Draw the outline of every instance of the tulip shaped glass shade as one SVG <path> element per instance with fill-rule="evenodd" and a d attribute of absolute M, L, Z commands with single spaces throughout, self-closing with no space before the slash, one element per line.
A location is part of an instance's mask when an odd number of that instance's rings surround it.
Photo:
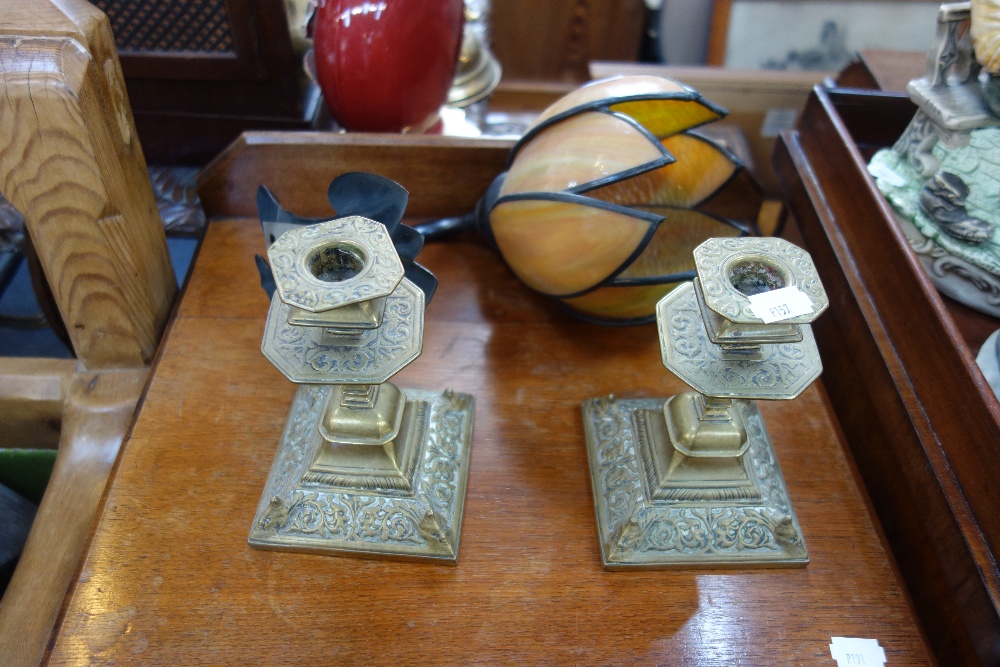
<path fill-rule="evenodd" d="M 763 192 L 741 162 L 725 148 L 690 130 L 723 117 L 726 112 L 681 83 L 653 76 L 626 76 L 595 82 L 572 92 L 545 110 L 514 148 L 508 172 L 489 214 L 490 230 L 498 248 L 515 274 L 531 288 L 556 298 L 587 319 L 628 323 L 653 320 L 657 301 L 678 284 L 694 277 L 692 250 L 708 237 L 756 235 Z"/>

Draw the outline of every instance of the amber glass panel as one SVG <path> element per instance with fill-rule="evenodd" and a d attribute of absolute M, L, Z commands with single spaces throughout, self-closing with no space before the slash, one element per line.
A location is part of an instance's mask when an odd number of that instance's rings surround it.
<path fill-rule="evenodd" d="M 529 192 L 557 192 L 612 175 L 663 158 L 663 152 L 655 142 L 626 121 L 606 113 L 591 112 L 567 119 L 547 128 L 529 142 L 518 154 L 505 179 L 500 195 Z"/>
<path fill-rule="evenodd" d="M 713 144 L 699 137 L 682 134 L 666 139 L 662 143 L 678 161 L 663 167 L 586 192 L 588 196 L 626 206 L 661 205 L 683 208 L 692 208 L 714 193 L 732 176 L 737 167 L 726 154 Z"/>
<path fill-rule="evenodd" d="M 665 99 L 663 100 L 641 100 L 622 102 L 610 105 L 611 110 L 629 115 L 660 139 L 671 136 L 682 131 L 719 119 L 721 115 L 698 100 L 687 100 Z"/>
<path fill-rule="evenodd" d="M 737 236 L 740 232 L 731 226 L 697 211 L 685 210 L 670 210 L 665 221 L 661 223 L 653 237 L 642 253 L 619 277 L 628 278 L 656 277 L 693 270 L 694 264 L 692 253 L 695 248 L 708 238 Z"/>
<path fill-rule="evenodd" d="M 522 281 L 538 291 L 552 295 L 571 294 L 591 287 L 610 275 L 628 259 L 643 240 L 651 223 L 626 215 L 580 204 L 555 201 L 528 200 L 504 202 L 494 208 L 489 216 L 494 237 L 505 260 Z"/>
<path fill-rule="evenodd" d="M 673 95 L 686 92 L 686 88 L 675 81 L 655 76 L 631 76 L 626 78 L 614 78 L 590 83 L 562 97 L 542 112 L 531 126 L 536 127 L 551 117 L 581 105 L 600 100 L 607 100 L 629 96 L 653 94 L 662 95 Z"/>

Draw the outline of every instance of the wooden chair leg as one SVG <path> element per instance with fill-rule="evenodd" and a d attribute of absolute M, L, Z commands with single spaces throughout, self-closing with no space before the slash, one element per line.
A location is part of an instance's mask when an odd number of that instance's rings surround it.
<path fill-rule="evenodd" d="M 42 659 L 64 598 L 85 551 L 94 519 L 113 464 L 128 430 L 149 369 L 128 370 L 76 373 L 70 381 L 65 402 L 61 438 L 54 470 L 21 559 L 0 605 L 0 664 L 7 667 L 36 666 Z"/>

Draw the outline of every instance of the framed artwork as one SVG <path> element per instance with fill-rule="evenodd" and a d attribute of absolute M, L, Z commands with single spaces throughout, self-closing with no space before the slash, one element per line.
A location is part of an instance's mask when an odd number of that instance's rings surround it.
<path fill-rule="evenodd" d="M 928 51 L 934 36 L 940 0 L 903 0 L 871 2 L 856 0 L 715 0 L 708 52 L 708 63 L 738 69 L 805 70 L 839 71 L 862 49 Z"/>

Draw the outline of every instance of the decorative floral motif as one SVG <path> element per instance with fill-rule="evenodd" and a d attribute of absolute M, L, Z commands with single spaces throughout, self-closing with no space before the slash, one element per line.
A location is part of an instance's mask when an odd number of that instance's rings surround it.
<path fill-rule="evenodd" d="M 806 354 L 806 349 L 815 349 L 815 340 L 810 328 L 804 326 L 802 342 L 794 344 L 762 344 L 760 354 L 749 358 L 733 358 L 725 355 L 722 349 L 709 340 L 694 290 L 690 286 L 667 297 L 671 301 L 660 305 L 666 314 L 661 316 L 668 326 L 665 338 L 670 341 L 669 346 L 660 342 L 666 366 L 699 392 L 714 396 L 755 399 L 787 399 L 796 397 L 820 374 L 822 367 L 818 354 Z"/>
<path fill-rule="evenodd" d="M 265 497 L 278 499 L 284 510 L 278 511 L 273 501 L 260 503 L 251 534 L 251 543 L 309 550 L 352 550 L 369 552 L 392 551 L 432 557 L 453 558 L 457 555 L 458 537 L 465 495 L 465 478 L 460 472 L 467 467 L 474 405 L 471 397 L 452 392 L 463 405 L 456 410 L 453 400 L 435 392 L 406 390 L 408 399 L 426 403 L 430 409 L 413 411 L 426 419 L 425 432 L 414 480 L 414 493 L 381 494 L 302 484 L 301 477 L 323 442 L 315 429 L 315 424 L 330 387 L 305 385 L 299 388 L 285 431 L 284 443 L 273 465 Z M 429 512 L 433 515 L 436 528 L 430 531 L 427 516 Z M 274 519 L 279 515 L 287 518 L 280 522 Z"/>
<path fill-rule="evenodd" d="M 358 216 L 351 216 L 290 230 L 281 235 L 268 249 L 268 257 L 276 285 L 283 301 L 308 311 L 319 312 L 349 304 L 390 294 L 404 275 L 404 268 L 385 226 L 379 222 Z M 347 280 L 336 282 L 327 282 L 314 276 L 307 263 L 312 254 L 322 247 L 333 244 L 358 249 L 361 263 L 357 275 Z"/>
<path fill-rule="evenodd" d="M 423 245 L 423 235 L 411 226 L 400 224 L 408 201 L 408 192 L 393 180 L 375 174 L 360 172 L 349 172 L 337 176 L 328 187 L 327 198 L 338 219 L 360 217 L 383 224 L 392 248 L 376 247 L 377 262 L 401 262 L 405 277 L 422 290 L 428 303 L 436 290 L 437 278 L 414 260 Z M 305 218 L 283 208 L 273 194 L 262 184 L 257 191 L 257 206 L 266 246 L 270 246 L 285 233 L 330 221 L 330 215 L 323 218 Z M 277 289 L 275 276 L 271 266 L 259 255 L 255 259 L 261 279 L 261 285 L 270 299 Z M 287 258 L 279 258 L 284 272 L 290 269 L 292 265 Z M 384 238 L 378 235 L 375 245 L 384 246 Z M 317 310 L 322 310 L 330 306 L 322 306 Z"/>
<path fill-rule="evenodd" d="M 763 321 L 751 310 L 749 299 L 733 286 L 729 278 L 729 268 L 744 258 L 760 261 L 764 257 L 778 266 L 784 265 L 793 271 L 780 271 L 787 286 L 796 286 L 809 297 L 813 304 L 813 312 L 808 315 L 783 320 L 786 324 L 809 323 L 828 306 L 828 299 L 815 267 L 806 251 L 780 238 L 719 238 L 707 241 L 696 248 L 693 254 L 706 304 L 710 309 L 735 322 L 754 323 Z"/>
<path fill-rule="evenodd" d="M 660 554 L 672 554 L 676 563 L 737 563 L 747 559 L 802 562 L 806 561 L 806 552 L 781 473 L 773 456 L 760 414 L 753 403 L 740 403 L 751 444 L 745 456 L 750 481 L 760 492 L 759 499 L 739 501 L 652 500 L 646 497 L 640 472 L 647 465 L 636 446 L 633 416 L 637 411 L 662 409 L 662 402 L 650 399 L 610 401 L 595 399 L 584 403 L 583 408 L 591 467 L 600 486 L 594 492 L 602 551 L 609 566 L 659 563 Z"/>
<path fill-rule="evenodd" d="M 404 278 L 393 293 L 387 298 L 382 323 L 378 328 L 367 330 L 356 337 L 336 339 L 326 338 L 321 327 L 301 327 L 287 323 L 289 307 L 278 299 L 273 299 L 266 324 L 262 352 L 293 382 L 320 383 L 360 383 L 375 384 L 383 382 L 418 356 L 422 346 L 424 293 Z"/>

